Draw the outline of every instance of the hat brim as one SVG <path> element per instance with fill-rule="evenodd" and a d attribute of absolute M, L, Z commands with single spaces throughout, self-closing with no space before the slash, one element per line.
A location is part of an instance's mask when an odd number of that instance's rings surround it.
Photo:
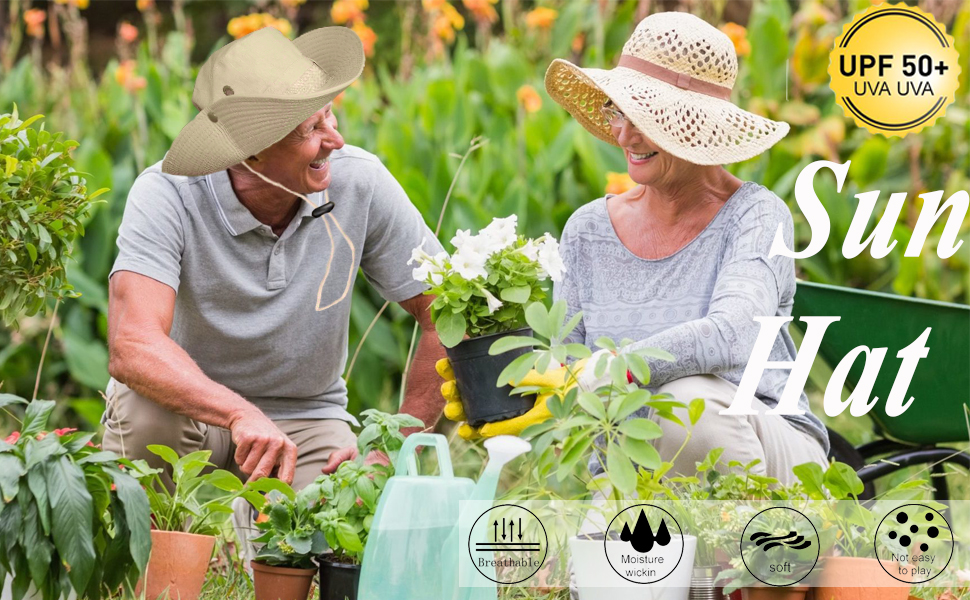
<path fill-rule="evenodd" d="M 273 145 L 332 100 L 359 77 L 364 68 L 364 52 L 360 38 L 351 30 L 345 27 L 324 27 L 309 32 L 292 41 L 302 53 L 318 65 L 328 75 L 326 88 L 303 95 L 285 96 L 248 97 L 237 95 L 222 98 L 205 108 L 182 129 L 163 160 L 162 171 L 171 175 L 200 176 L 224 170 Z"/>
<path fill-rule="evenodd" d="M 596 137 L 615 146 L 619 146 L 599 108 L 609 99 L 623 112 L 636 128 L 664 151 L 691 163 L 702 165 L 718 165 L 743 161 L 763 153 L 788 134 L 789 125 L 748 112 L 728 101 L 678 87 L 625 67 L 617 67 L 610 70 L 581 68 L 565 60 L 555 59 L 546 72 L 545 85 L 550 96 L 573 116 L 586 129 Z"/>

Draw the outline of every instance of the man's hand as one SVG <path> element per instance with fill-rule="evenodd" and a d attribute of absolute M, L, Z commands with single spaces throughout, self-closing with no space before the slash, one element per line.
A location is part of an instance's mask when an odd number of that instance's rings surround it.
<path fill-rule="evenodd" d="M 243 473 L 249 475 L 249 482 L 271 475 L 277 466 L 277 478 L 289 484 L 293 481 L 298 453 L 296 445 L 267 417 L 258 409 L 253 407 L 231 420 L 229 428 L 232 440 L 237 448 L 234 458 Z"/>
<path fill-rule="evenodd" d="M 350 446 L 338 449 L 332 452 L 328 458 L 327 464 L 322 469 L 323 474 L 331 474 L 335 472 L 341 463 L 356 459 L 359 453 L 356 446 Z"/>

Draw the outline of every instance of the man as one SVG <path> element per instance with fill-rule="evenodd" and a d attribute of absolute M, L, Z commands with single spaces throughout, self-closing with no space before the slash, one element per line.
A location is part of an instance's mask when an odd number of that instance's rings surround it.
<path fill-rule="evenodd" d="M 163 443 L 182 455 L 195 450 L 211 450 L 213 463 L 253 479 L 273 474 L 299 488 L 357 454 L 342 374 L 346 360 L 353 283 L 358 266 L 386 300 L 396 301 L 419 321 L 424 334 L 416 353 L 403 410 L 433 427 L 440 413 L 434 362 L 444 354 L 431 327 L 424 284 L 413 281 L 405 261 L 424 238 L 436 249 L 438 243 L 398 183 L 374 155 L 343 143 L 330 101 L 362 73 L 364 59 L 360 39 L 347 28 L 335 27 L 314 30 L 291 42 L 275 29 L 265 28 L 220 48 L 200 69 L 192 100 L 201 113 L 181 131 L 162 163 L 146 168 L 131 188 L 118 238 L 119 254 L 111 273 L 109 288 L 109 369 L 104 448 L 162 466 L 145 446 Z"/>

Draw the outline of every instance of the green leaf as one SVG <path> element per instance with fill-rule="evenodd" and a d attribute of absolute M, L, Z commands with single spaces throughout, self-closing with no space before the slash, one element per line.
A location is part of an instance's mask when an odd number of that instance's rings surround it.
<path fill-rule="evenodd" d="M 622 421 L 632 414 L 646 405 L 651 396 L 648 390 L 640 389 L 634 389 L 634 390 L 614 399 L 610 404 L 609 418 L 613 421 Z M 615 405 L 615 412 L 613 409 Z"/>
<path fill-rule="evenodd" d="M 206 483 L 224 491 L 233 492 L 237 492 L 242 490 L 244 486 L 240 479 L 231 472 L 221 469 L 217 469 L 204 476 Z"/>
<path fill-rule="evenodd" d="M 45 536 L 49 536 L 51 530 L 50 519 L 50 509 L 49 496 L 47 491 L 46 472 L 46 466 L 43 464 L 37 464 L 27 472 L 27 484 L 36 502 L 38 510 L 38 516 Z"/>
<path fill-rule="evenodd" d="M 581 392 L 577 398 L 579 405 L 590 414 L 600 419 L 606 419 L 606 411 L 603 402 L 597 394 L 590 392 Z"/>
<path fill-rule="evenodd" d="M 635 490 L 636 480 L 636 470 L 627 457 L 622 453 L 620 448 L 617 444 L 610 442 L 607 447 L 607 462 L 606 469 L 609 479 L 618 490 L 625 494 L 631 494 Z"/>
<path fill-rule="evenodd" d="M 26 552 L 29 568 L 34 585 L 39 589 L 43 589 L 50 567 L 53 547 L 49 540 L 47 535 L 42 532 L 38 507 L 35 503 L 21 498 L 22 503 L 26 506 L 24 517 L 22 534 L 23 538 L 23 546 Z"/>
<path fill-rule="evenodd" d="M 496 387 L 502 387 L 510 384 L 514 385 L 521 381 L 533 367 L 538 359 L 538 355 L 534 353 L 528 353 L 518 357 L 506 366 L 499 375 L 496 385 Z"/>
<path fill-rule="evenodd" d="M 305 555 L 311 552 L 312 544 L 312 539 L 310 535 L 298 535 L 295 533 L 290 533 L 285 536 L 285 542 L 293 548 L 294 554 Z"/>
<path fill-rule="evenodd" d="M 148 500 L 144 490 L 135 478 L 122 471 L 113 468 L 105 470 L 111 478 L 115 486 L 118 498 L 125 510 L 125 519 L 128 525 L 130 538 L 129 545 L 129 552 L 134 561 L 139 573 L 144 573 L 150 555 L 151 543 L 150 527 L 151 519 L 151 512 Z"/>
<path fill-rule="evenodd" d="M 620 445 L 624 452 L 636 463 L 640 466 L 647 469 L 654 470 L 658 468 L 662 462 L 659 454 L 653 446 L 647 442 L 627 437 L 623 437 L 620 441 Z"/>
<path fill-rule="evenodd" d="M 617 349 L 615 342 L 611 338 L 604 336 L 597 338 L 594 344 L 597 348 L 609 350 L 615 352 Z"/>
<path fill-rule="evenodd" d="M 446 311 L 440 314 L 434 325 L 437 333 L 441 342 L 445 347 L 452 348 L 463 340 L 466 330 L 466 324 L 465 319 L 461 313 Z"/>
<path fill-rule="evenodd" d="M 851 497 L 856 497 L 863 492 L 865 486 L 852 467 L 846 464 L 838 462 L 834 462 L 827 469 L 824 476 L 824 482 L 826 486 L 835 498 L 841 500 L 849 499 Z"/>
<path fill-rule="evenodd" d="M 521 348 L 531 348 L 539 341 L 532 337 L 518 336 L 506 336 L 498 339 L 494 342 L 489 349 L 489 354 L 493 356 L 498 355 L 513 350 Z"/>
<path fill-rule="evenodd" d="M 4 393 L 0 393 L 0 408 L 15 404 L 28 404 L 28 400 L 18 396 L 12 394 Z"/>
<path fill-rule="evenodd" d="M 56 405 L 55 401 L 45 400 L 33 400 L 28 404 L 22 426 L 21 431 L 21 435 L 27 437 L 32 437 L 47 429 L 49 417 Z"/>
<path fill-rule="evenodd" d="M 696 398 L 690 402 L 688 408 L 688 413 L 689 419 L 692 425 L 696 425 L 702 416 L 706 405 L 704 400 L 700 398 Z"/>
<path fill-rule="evenodd" d="M 156 445 L 154 444 L 146 446 L 147 450 L 163 459 L 165 462 L 174 467 L 179 462 L 179 457 L 177 453 L 169 447 L 162 445 Z"/>
<path fill-rule="evenodd" d="M 528 305 L 525 310 L 526 323 L 538 334 L 546 339 L 550 339 L 554 337 L 554 331 L 550 331 L 547 327 L 548 323 L 549 314 L 545 306 L 540 302 L 535 302 Z"/>
<path fill-rule="evenodd" d="M 528 302 L 531 294 L 531 286 L 520 286 L 518 287 L 511 287 L 505 288 L 500 291 L 500 299 L 503 301 L 521 304 Z"/>
<path fill-rule="evenodd" d="M 57 461 L 50 464 L 48 470 L 48 487 L 52 511 L 52 536 L 60 558 L 68 571 L 68 575 L 75 590 L 85 590 L 95 566 L 96 559 L 94 550 L 91 525 L 93 516 L 92 496 L 87 489 L 83 472 L 65 456 L 61 456 Z"/>
<path fill-rule="evenodd" d="M 826 497 L 823 487 L 825 474 L 821 466 L 816 463 L 805 463 L 793 467 L 793 473 L 801 483 L 811 498 L 820 500 Z"/>
<path fill-rule="evenodd" d="M 655 422 L 649 419 L 643 418 L 636 418 L 623 421 L 619 426 L 618 430 L 622 434 L 628 437 L 639 440 L 649 440 L 658 438 L 662 436 L 663 432 L 662 428 Z"/>
<path fill-rule="evenodd" d="M 25 468 L 19 457 L 14 454 L 8 453 L 0 454 L 0 492 L 5 503 L 9 503 L 16 497 L 19 490 L 19 480 L 25 473 Z"/>

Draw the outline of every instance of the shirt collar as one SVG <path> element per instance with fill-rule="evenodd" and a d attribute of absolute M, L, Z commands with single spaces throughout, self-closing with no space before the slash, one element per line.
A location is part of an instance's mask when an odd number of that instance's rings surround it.
<path fill-rule="evenodd" d="M 235 193 L 230 180 L 228 170 L 222 170 L 205 176 L 211 193 L 214 197 L 227 229 L 231 235 L 238 236 L 261 227 L 262 223 L 254 217 L 250 211 L 241 203 Z M 300 208 L 295 218 L 301 220 L 312 216 L 313 207 L 301 199 Z M 307 196 L 319 206 L 323 196 L 322 192 Z"/>

